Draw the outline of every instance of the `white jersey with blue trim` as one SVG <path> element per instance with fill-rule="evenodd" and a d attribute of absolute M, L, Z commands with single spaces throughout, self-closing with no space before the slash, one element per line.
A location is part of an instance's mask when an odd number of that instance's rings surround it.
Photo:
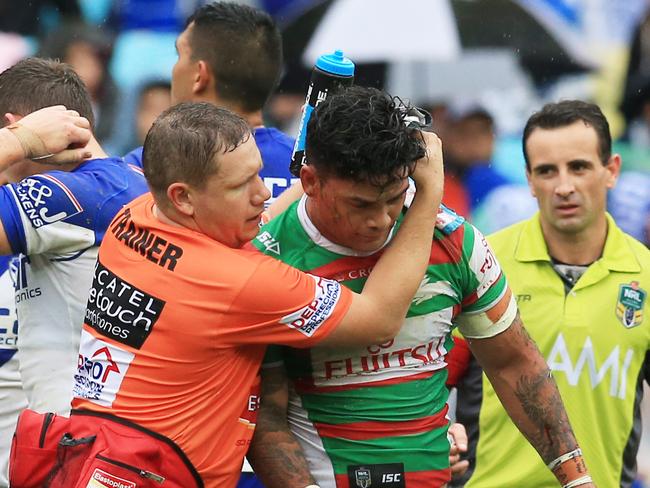
<path fill-rule="evenodd" d="M 16 280 L 15 300 L 20 327 L 20 344 L 18 355 L 22 382 L 31 408 L 40 412 L 49 411 L 67 415 L 72 395 L 72 381 L 76 367 L 81 328 L 99 245 L 112 218 L 128 202 L 147 191 L 146 183 L 141 172 L 130 167 L 119 158 L 89 160 L 70 172 L 54 171 L 28 177 L 15 184 L 6 185 L 0 188 L 0 218 L 13 251 L 20 255 Z"/>
<path fill-rule="evenodd" d="M 14 299 L 14 285 L 11 275 L 10 266 L 15 272 L 15 259 L 10 256 L 0 256 L 0 487 L 4 488 L 8 486 L 7 472 L 11 443 L 19 413 L 27 406 L 27 401 L 21 385 L 17 358 L 18 328 Z"/>

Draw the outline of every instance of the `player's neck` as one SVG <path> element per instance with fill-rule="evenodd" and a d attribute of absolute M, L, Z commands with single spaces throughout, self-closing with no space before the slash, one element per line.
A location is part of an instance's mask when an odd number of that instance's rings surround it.
<path fill-rule="evenodd" d="M 240 105 L 216 97 L 208 101 L 219 107 L 227 109 L 241 116 L 247 123 L 251 129 L 255 129 L 264 125 L 263 121 L 262 110 L 248 111 L 243 109 Z"/>
<path fill-rule="evenodd" d="M 199 230 L 195 225 L 193 220 L 182 215 L 169 206 L 163 208 L 154 202 L 152 209 L 152 213 L 157 220 L 167 225 L 175 227 L 184 227 L 192 230 L 199 231 Z"/>
<path fill-rule="evenodd" d="M 261 109 L 260 111 L 250 112 L 247 113 L 239 112 L 239 114 L 248 124 L 251 129 L 259 128 L 264 126 L 262 114 Z"/>
<path fill-rule="evenodd" d="M 608 231 L 607 222 L 604 213 L 602 218 L 586 229 L 577 233 L 562 232 L 556 229 L 542 221 L 542 230 L 548 250 L 550 256 L 559 261 L 566 264 L 578 265 L 589 264 L 599 259 L 602 255 L 606 240 Z"/>
<path fill-rule="evenodd" d="M 92 137 L 86 147 L 90 151 L 91 155 L 91 159 L 107 158 L 109 157 L 94 137 Z"/>

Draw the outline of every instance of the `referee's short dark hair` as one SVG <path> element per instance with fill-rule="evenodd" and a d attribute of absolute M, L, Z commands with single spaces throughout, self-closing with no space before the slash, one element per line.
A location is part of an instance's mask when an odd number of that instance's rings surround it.
<path fill-rule="evenodd" d="M 535 128 L 545 129 L 555 129 L 564 127 L 580 121 L 593 128 L 597 134 L 599 155 L 602 163 L 606 165 L 610 159 L 612 152 L 612 142 L 609 124 L 598 105 L 579 100 L 567 100 L 554 103 L 549 103 L 543 106 L 541 110 L 533 114 L 528 120 L 525 126 L 522 139 L 523 152 L 527 170 L 531 170 L 526 147 L 526 142 Z"/>

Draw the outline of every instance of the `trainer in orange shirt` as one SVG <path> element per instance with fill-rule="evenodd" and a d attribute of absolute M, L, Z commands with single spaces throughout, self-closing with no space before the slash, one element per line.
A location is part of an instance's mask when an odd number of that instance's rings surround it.
<path fill-rule="evenodd" d="M 380 343 L 394 337 L 422 278 L 427 261 L 442 185 L 442 162 L 440 141 L 432 134 L 413 132 L 411 140 L 417 196 L 399 233 L 376 266 L 360 296 L 332 281 L 303 273 L 256 252 L 240 249 L 255 236 L 268 192 L 258 175 L 262 162 L 246 121 L 233 113 L 206 103 L 175 105 L 160 116 L 151 129 L 144 145 L 144 170 L 151 192 L 129 204 L 113 221 L 100 249 L 82 334 L 72 413 L 82 410 L 121 417 L 168 438 L 181 449 L 206 487 L 233 488 L 254 429 L 257 374 L 266 344 L 277 343 L 306 348 L 318 344 L 338 345 Z M 101 476 L 119 476 L 125 486 L 136 482 L 137 474 L 127 477 L 128 471 L 110 472 L 110 464 L 101 464 Z"/>

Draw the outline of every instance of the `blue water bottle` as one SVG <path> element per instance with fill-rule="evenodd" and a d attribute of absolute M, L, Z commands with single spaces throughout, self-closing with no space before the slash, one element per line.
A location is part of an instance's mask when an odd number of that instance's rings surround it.
<path fill-rule="evenodd" d="M 312 73 L 301 118 L 298 135 L 295 143 L 290 166 L 290 170 L 293 175 L 299 177 L 300 169 L 305 162 L 305 149 L 307 126 L 312 112 L 318 104 L 327 98 L 328 94 L 344 86 L 349 86 L 353 84 L 355 64 L 349 59 L 345 58 L 341 50 L 337 50 L 332 54 L 323 55 L 318 58 Z"/>

